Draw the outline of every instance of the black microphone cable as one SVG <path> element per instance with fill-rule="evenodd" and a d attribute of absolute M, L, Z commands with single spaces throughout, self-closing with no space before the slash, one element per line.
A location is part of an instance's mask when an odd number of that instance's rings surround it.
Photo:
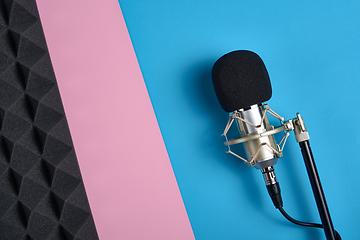
<path fill-rule="evenodd" d="M 308 227 L 323 228 L 323 225 L 315 223 L 312 223 L 300 221 L 296 220 L 287 214 L 285 210 L 283 208 L 283 200 L 282 200 L 280 187 L 278 182 L 274 178 L 273 182 L 269 183 L 266 185 L 270 198 L 271 198 L 274 205 L 286 219 L 295 224 L 302 226 Z M 264 174 L 265 178 L 269 178 L 265 176 L 267 175 L 273 171 L 272 167 L 265 169 L 262 170 Z M 335 230 L 334 229 L 335 236 L 335 240 L 342 240 L 342 239 L 339 233 Z"/>
<path fill-rule="evenodd" d="M 305 222 L 299 221 L 294 219 L 288 215 L 282 207 L 279 207 L 278 209 L 283 216 L 288 220 L 293 223 L 298 225 L 308 227 L 323 228 L 323 226 L 321 224 Z M 342 239 L 339 233 L 335 230 L 335 236 L 336 240 L 342 240 Z"/>

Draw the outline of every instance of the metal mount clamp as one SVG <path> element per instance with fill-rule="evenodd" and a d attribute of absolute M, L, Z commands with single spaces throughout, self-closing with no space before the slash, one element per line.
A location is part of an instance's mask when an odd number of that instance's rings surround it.
<path fill-rule="evenodd" d="M 293 123 L 291 120 L 284 122 L 284 118 L 280 116 L 271 109 L 265 103 L 262 113 L 262 117 L 260 122 L 257 126 L 253 124 L 243 118 L 241 118 L 239 114 L 241 110 L 230 113 L 229 119 L 224 131 L 222 135 L 226 138 L 225 145 L 229 147 L 227 153 L 229 153 L 244 161 L 248 166 L 255 166 L 256 162 L 255 160 L 262 147 L 266 147 L 270 150 L 275 153 L 277 158 L 282 157 L 282 152 L 288 137 L 291 134 L 288 132 L 294 129 Z M 272 146 L 266 142 L 261 143 L 257 149 L 255 153 L 250 160 L 240 156 L 232 151 L 230 147 L 232 145 L 240 143 L 244 143 L 262 138 L 267 136 L 271 136 L 275 134 L 280 132 L 284 132 L 284 135 L 280 142 L 274 146 Z M 228 139 L 227 134 L 235 119 L 240 132 L 239 121 L 250 125 L 258 129 L 260 128 L 264 120 L 268 123 L 268 121 L 266 117 L 266 113 L 268 113 L 280 120 L 280 127 L 268 126 L 266 130 L 261 132 L 247 135 L 243 137 L 239 137 Z"/>
<path fill-rule="evenodd" d="M 300 115 L 301 114 L 297 113 L 297 118 L 293 119 L 292 121 L 294 126 L 295 138 L 297 142 L 302 142 L 310 139 L 309 134 L 305 126 L 303 119 Z"/>

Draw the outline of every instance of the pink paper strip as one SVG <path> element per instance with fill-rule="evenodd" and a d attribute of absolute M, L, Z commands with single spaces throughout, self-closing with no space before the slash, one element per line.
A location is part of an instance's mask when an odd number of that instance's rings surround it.
<path fill-rule="evenodd" d="M 38 7 L 58 83 L 90 204 L 99 236 L 101 240 L 126 239 L 180 239 L 194 239 L 192 231 L 153 110 L 119 5 L 116 0 L 92 0 L 84 1 L 62 0 L 37 0 Z"/>

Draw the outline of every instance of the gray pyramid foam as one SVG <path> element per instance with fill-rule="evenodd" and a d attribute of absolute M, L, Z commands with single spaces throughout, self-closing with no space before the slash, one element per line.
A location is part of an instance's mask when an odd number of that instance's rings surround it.
<path fill-rule="evenodd" d="M 41 24 L 35 0 L 0 0 L 0 236 L 1 240 L 69 239 L 86 240 L 98 239 L 98 237 L 86 194 L 66 119 Z"/>

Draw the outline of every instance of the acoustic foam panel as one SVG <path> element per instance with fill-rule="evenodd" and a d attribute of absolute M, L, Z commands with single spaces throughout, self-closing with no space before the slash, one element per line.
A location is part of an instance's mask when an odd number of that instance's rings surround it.
<path fill-rule="evenodd" d="M 101 240 L 123 239 L 153 239 L 176 240 L 194 239 L 192 231 L 161 134 L 120 8 L 117 0 L 103 0 L 73 1 L 37 0 L 40 15 L 68 121 L 97 230 Z"/>
<path fill-rule="evenodd" d="M 98 238 L 85 191 L 62 104 L 43 33 L 35 0 L 0 0 L 0 157 L 0 239 L 83 239 L 89 240 Z"/>

